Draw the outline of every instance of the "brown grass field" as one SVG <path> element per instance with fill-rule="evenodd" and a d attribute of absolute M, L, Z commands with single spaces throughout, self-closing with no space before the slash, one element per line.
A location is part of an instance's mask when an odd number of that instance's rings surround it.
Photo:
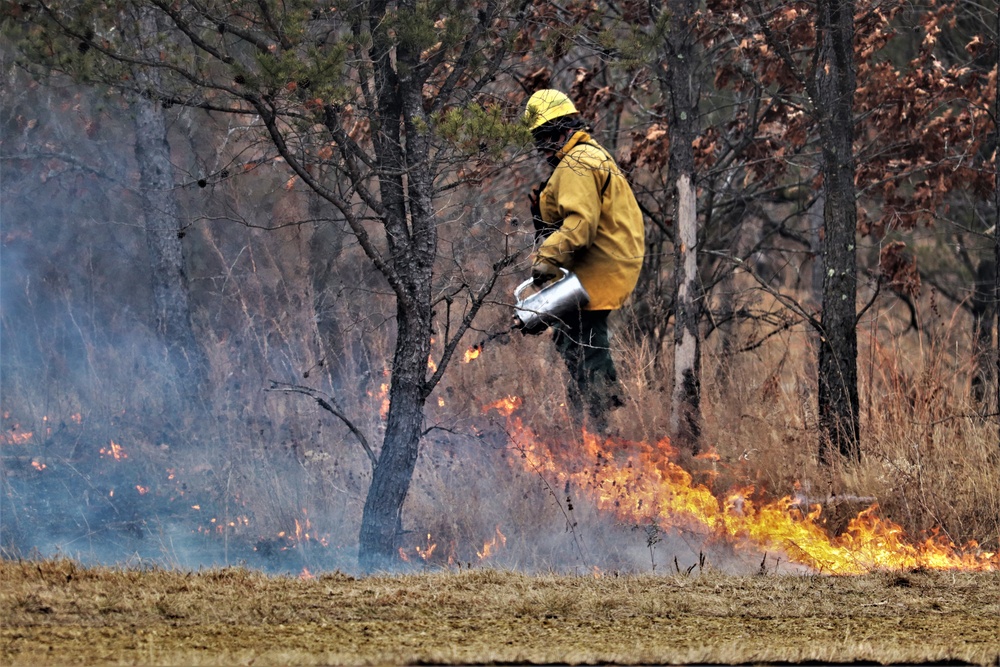
<path fill-rule="evenodd" d="M 843 663 L 847 662 L 1000 664 L 1000 573 L 878 573 L 855 577 L 772 575 L 731 576 L 708 570 L 687 575 L 572 576 L 532 575 L 487 569 L 354 578 L 337 572 L 310 578 L 270 577 L 260 572 L 231 568 L 190 573 L 165 570 L 85 569 L 70 560 L 0 561 L 0 665 L 266 665 L 457 664 L 533 663 L 540 664 Z"/>

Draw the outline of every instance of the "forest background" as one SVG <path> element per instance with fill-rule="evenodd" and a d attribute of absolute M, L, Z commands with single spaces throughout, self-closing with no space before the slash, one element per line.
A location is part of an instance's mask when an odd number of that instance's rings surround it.
<path fill-rule="evenodd" d="M 641 452 L 667 455 L 731 510 L 730 491 L 759 503 L 786 497 L 786 507 L 838 536 L 861 509 L 888 518 L 912 536 L 997 551 L 1000 539 L 1000 456 L 996 383 L 997 133 L 997 5 L 962 2 L 452 3 L 147 2 L 3 3 L 2 474 L 0 545 L 7 555 L 60 553 L 95 562 L 154 561 L 189 567 L 242 562 L 282 571 L 487 563 L 530 569 L 683 569 L 705 563 L 752 571 L 768 562 L 637 503 L 635 487 L 615 489 L 618 511 L 608 509 L 606 489 L 571 472 Z M 507 335 L 513 289 L 526 275 L 533 240 L 525 194 L 546 175 L 519 120 L 528 94 L 549 86 L 566 90 L 629 175 L 647 222 L 647 256 L 636 295 L 615 321 L 614 353 L 631 399 L 616 415 L 617 438 L 598 444 L 571 429 L 564 405 L 565 370 L 546 339 Z M 514 396 L 517 414 L 488 408 Z"/>

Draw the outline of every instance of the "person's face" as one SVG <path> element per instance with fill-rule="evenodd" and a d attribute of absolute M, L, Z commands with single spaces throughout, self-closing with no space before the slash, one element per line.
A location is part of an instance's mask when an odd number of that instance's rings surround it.
<path fill-rule="evenodd" d="M 565 131 L 558 133 L 540 133 L 535 136 L 535 142 L 536 148 L 541 156 L 553 167 L 558 164 L 557 153 L 565 143 Z"/>

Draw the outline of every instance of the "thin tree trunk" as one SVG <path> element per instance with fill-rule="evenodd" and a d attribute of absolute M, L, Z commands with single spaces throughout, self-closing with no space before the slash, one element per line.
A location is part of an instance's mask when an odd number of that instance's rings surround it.
<path fill-rule="evenodd" d="M 818 5 L 817 28 L 817 46 L 819 50 L 813 91 L 823 148 L 823 168 L 825 189 L 824 222 L 825 235 L 823 296 L 819 352 L 818 405 L 820 431 L 820 460 L 829 461 L 831 449 L 850 459 L 860 459 L 859 432 L 859 401 L 857 383 L 856 278 L 856 203 L 854 181 L 855 169 L 853 153 L 853 99 L 855 91 L 855 68 L 853 56 L 854 4 L 849 0 L 819 0 Z"/>
<path fill-rule="evenodd" d="M 162 105 L 144 96 L 137 96 L 131 102 L 135 134 L 135 155 L 138 167 L 143 204 L 147 244 L 151 259 L 150 275 L 154 302 L 154 318 L 158 332 L 168 349 L 171 361 L 181 377 L 182 393 L 190 398 L 196 398 L 207 377 L 207 361 L 193 331 L 181 239 L 181 218 L 177 201 L 164 111 Z M 156 70 L 140 72 L 136 80 L 150 90 L 158 90 L 159 84 Z M 156 27 L 154 17 L 147 11 L 140 19 L 143 35 L 156 35 Z"/>
<path fill-rule="evenodd" d="M 671 181 L 675 184 L 675 226 L 677 233 L 675 244 L 675 295 L 674 383 L 671 404 L 670 432 L 675 444 L 695 453 L 699 448 L 702 428 L 700 407 L 701 395 L 700 325 L 702 298 L 697 262 L 698 226 L 693 146 L 698 126 L 698 98 L 695 81 L 695 49 L 693 23 L 697 3 L 691 0 L 669 0 L 667 7 L 670 21 L 666 38 L 666 70 L 662 81 L 670 102 L 671 121 L 669 125 Z"/>
<path fill-rule="evenodd" d="M 677 216 L 678 242 L 675 252 L 677 271 L 675 309 L 674 385 L 672 396 L 670 425 L 672 438 L 676 444 L 694 452 L 698 451 L 701 434 L 700 335 L 699 331 L 701 298 L 697 267 L 697 225 L 695 189 L 689 173 L 681 173 L 677 179 Z"/>
<path fill-rule="evenodd" d="M 437 246 L 437 230 L 433 204 L 434 175 L 427 167 L 430 162 L 430 145 L 426 128 L 431 125 L 423 110 L 422 81 L 409 75 L 398 76 L 390 64 L 390 51 L 380 39 L 375 39 L 373 60 L 378 64 L 380 94 L 379 129 L 375 130 L 377 153 L 385 170 L 379 179 L 383 203 L 386 207 L 385 221 L 388 245 L 403 286 L 397 293 L 397 334 L 390 389 L 390 406 L 383 443 L 364 506 L 359 541 L 359 566 L 370 571 L 390 565 L 396 556 L 398 534 L 402 526 L 401 513 L 419 451 L 427 389 L 426 379 L 433 314 L 431 303 L 431 286 Z M 402 42 L 396 47 L 395 56 L 399 66 L 411 72 L 416 71 L 420 53 Z M 381 13 L 381 3 L 374 3 Z"/>
<path fill-rule="evenodd" d="M 429 337 L 426 323 L 430 318 L 422 309 L 415 311 L 398 301 L 397 316 L 399 322 L 390 393 L 390 406 L 383 443 L 364 505 L 359 541 L 359 565 L 368 572 L 390 567 L 396 559 L 402 507 L 408 491 L 419 450 L 425 400 L 423 389 L 429 349 Z"/>
<path fill-rule="evenodd" d="M 811 207 L 806 211 L 805 215 L 808 221 L 810 249 L 814 256 L 812 265 L 810 293 L 811 307 L 815 307 L 822 303 L 822 287 L 824 283 L 824 270 L 822 249 L 823 241 L 823 231 L 825 203 L 825 195 L 821 192 Z"/>
<path fill-rule="evenodd" d="M 988 388 L 991 384 L 994 369 L 993 350 L 993 323 L 995 303 L 995 266 L 992 258 L 980 262 L 977 268 L 971 305 L 973 320 L 973 355 L 975 362 L 975 372 L 971 384 L 972 399 L 982 408 L 988 397 Z"/>
<path fill-rule="evenodd" d="M 995 208 L 994 241 L 994 312 L 997 316 L 996 359 L 995 377 L 997 382 L 996 389 L 996 409 L 998 424 L 998 446 L 1000 446 L 1000 302 L 1000 246 L 1000 80 L 995 85 L 995 93 L 993 113 L 995 138 L 994 151 L 994 204 Z M 1000 74 L 1000 6 L 996 14 L 995 38 L 996 70 Z"/>

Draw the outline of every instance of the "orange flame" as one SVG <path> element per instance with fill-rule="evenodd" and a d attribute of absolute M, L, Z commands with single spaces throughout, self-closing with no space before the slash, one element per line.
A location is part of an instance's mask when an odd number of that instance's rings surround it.
<path fill-rule="evenodd" d="M 425 561 L 427 561 L 435 551 L 437 544 L 431 542 L 431 534 L 427 533 L 427 545 L 422 549 L 419 545 L 415 547 L 417 554 Z"/>
<path fill-rule="evenodd" d="M 381 400 L 380 410 L 379 413 L 381 417 L 384 421 L 387 417 L 390 405 L 388 394 L 390 386 L 388 383 L 382 383 L 380 387 L 379 397 Z"/>
<path fill-rule="evenodd" d="M 317 543 L 324 547 L 329 546 L 329 540 L 328 536 L 320 536 L 316 535 L 308 515 L 307 509 L 303 507 L 301 511 L 303 516 L 302 520 L 295 518 L 293 519 L 294 527 L 294 531 L 288 531 L 282 530 L 277 533 L 277 537 L 286 541 L 287 545 L 281 550 L 294 549 L 297 545 L 305 543 Z M 235 522 L 230 522 L 230 526 L 242 525 L 243 526 L 249 526 L 249 518 L 245 517 L 238 517 Z"/>
<path fill-rule="evenodd" d="M 29 442 L 33 436 L 33 432 L 19 432 L 14 429 L 18 428 L 16 425 L 10 430 L 0 433 L 0 444 L 20 445 Z"/>
<path fill-rule="evenodd" d="M 115 460 L 123 460 L 121 459 L 129 458 L 123 448 L 112 440 L 108 448 L 100 448 L 99 453 L 103 456 L 111 457 Z"/>
<path fill-rule="evenodd" d="M 464 355 L 464 363 L 468 363 L 476 359 L 481 355 L 482 349 L 482 345 L 477 345 L 467 350 Z"/>
<path fill-rule="evenodd" d="M 35 459 L 33 459 L 31 463 L 33 468 L 39 471 L 45 470 L 47 468 L 46 464 L 42 463 Z"/>
<path fill-rule="evenodd" d="M 387 417 L 390 405 L 389 396 L 390 385 L 388 378 L 392 375 L 388 369 L 384 369 L 382 373 L 383 377 L 387 379 L 387 381 L 380 384 L 378 393 L 370 391 L 366 392 L 368 396 L 380 401 L 380 408 L 379 410 L 380 418 L 384 421 Z"/>
<path fill-rule="evenodd" d="M 613 513 L 621 520 L 639 524 L 649 524 L 703 536 L 707 540 L 722 540 L 736 549 L 784 553 L 789 560 L 825 574 L 860 574 L 877 570 L 952 569 L 983 571 L 1000 571 L 1000 554 L 982 551 L 973 542 L 961 549 L 936 534 L 920 542 L 910 540 L 898 524 L 876 517 L 877 505 L 873 505 L 854 518 L 842 534 L 831 537 L 819 522 L 821 509 L 818 504 L 806 511 L 790 497 L 759 504 L 752 498 L 754 488 L 733 489 L 723 498 L 717 498 L 705 485 L 693 483 L 692 475 L 675 463 L 677 453 L 667 438 L 653 444 L 601 438 L 583 431 L 581 452 L 597 465 L 580 466 L 578 461 L 566 461 L 566 455 L 546 443 L 513 414 L 522 404 L 518 397 L 506 397 L 484 408 L 505 415 L 512 443 L 522 456 L 513 458 L 530 469 L 555 477 L 560 484 L 571 484 L 589 496 L 599 509 Z"/>
<path fill-rule="evenodd" d="M 480 561 L 488 559 L 499 548 L 506 545 L 506 536 L 500 531 L 500 527 L 498 525 L 495 530 L 495 535 L 489 541 L 485 542 L 481 551 L 476 550 L 477 556 Z"/>

